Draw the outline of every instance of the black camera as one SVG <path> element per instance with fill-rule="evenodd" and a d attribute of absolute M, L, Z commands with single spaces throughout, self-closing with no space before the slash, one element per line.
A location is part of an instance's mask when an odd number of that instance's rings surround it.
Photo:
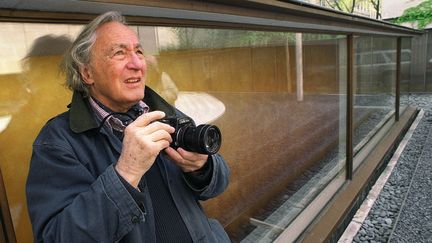
<path fill-rule="evenodd" d="M 170 146 L 174 148 L 180 147 L 188 151 L 211 155 L 217 153 L 220 149 L 222 137 L 219 128 L 213 125 L 204 124 L 196 126 L 194 122 L 191 118 L 186 116 L 187 117 L 169 117 L 159 120 L 160 122 L 168 124 L 176 129 L 172 136 L 172 142 Z"/>

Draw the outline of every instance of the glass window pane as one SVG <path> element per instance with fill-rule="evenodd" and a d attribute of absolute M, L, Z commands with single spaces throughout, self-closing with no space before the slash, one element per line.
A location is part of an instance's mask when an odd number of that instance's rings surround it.
<path fill-rule="evenodd" d="M 168 77 L 175 91 L 170 102 L 200 123 L 214 122 L 221 128 L 223 136 L 222 154 L 230 164 L 232 175 L 230 187 L 222 196 L 205 203 L 206 211 L 213 217 L 220 219 L 227 228 L 233 241 L 255 242 L 259 240 L 271 242 L 322 189 L 325 185 L 342 171 L 345 161 L 346 39 L 341 36 L 275 32 L 157 27 L 156 31 L 160 45 L 158 50 L 153 52 L 158 64 L 157 70 L 149 73 L 148 84 L 160 93 L 165 93 L 163 76 Z"/>
<path fill-rule="evenodd" d="M 428 51 L 432 42 L 428 43 L 428 37 L 430 41 L 430 34 L 423 34 L 425 35 L 415 36 L 410 38 L 411 46 L 411 62 L 410 71 L 411 79 L 409 83 L 408 82 L 410 92 L 430 92 L 430 84 L 427 83 L 428 77 L 428 72 L 429 74 L 428 67 L 430 70 L 430 58 L 432 57 Z"/>
<path fill-rule="evenodd" d="M 360 150 L 362 147 L 394 112 L 395 108 L 396 61 L 396 38 L 390 37 L 356 37 L 354 42 L 355 48 L 355 55 L 365 56 L 372 55 L 372 62 L 367 64 L 355 62 L 354 109 L 354 135 L 353 139 L 354 153 Z"/>
<path fill-rule="evenodd" d="M 401 47 L 401 71 L 400 92 L 400 113 L 402 114 L 403 111 L 408 103 L 408 99 L 410 90 L 411 74 L 411 61 L 412 63 L 411 54 L 411 38 L 402 38 Z"/>
<path fill-rule="evenodd" d="M 425 80 L 426 86 L 424 91 L 427 92 L 432 92 L 432 30 L 430 29 L 425 31 L 427 31 L 427 38 L 426 47 L 427 51 L 426 58 L 426 75 Z"/>

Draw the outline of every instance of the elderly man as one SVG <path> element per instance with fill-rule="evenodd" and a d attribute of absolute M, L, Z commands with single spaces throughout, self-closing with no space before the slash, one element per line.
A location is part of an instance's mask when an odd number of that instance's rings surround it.
<path fill-rule="evenodd" d="M 146 66 L 144 54 L 136 34 L 126 24 L 123 17 L 118 12 L 108 12 L 96 18 L 84 28 L 72 45 L 63 62 L 68 87 L 73 90 L 73 97 L 68 111 L 53 118 L 43 127 L 34 144 L 27 184 L 27 197 L 29 212 L 33 227 L 35 242 L 230 242 L 222 226 L 216 220 L 207 218 L 198 201 L 212 198 L 222 193 L 228 185 L 229 169 L 219 154 L 207 155 L 170 147 L 174 128 L 158 121 L 166 116 L 181 116 L 180 112 L 172 107 L 153 91 L 145 86 Z"/>

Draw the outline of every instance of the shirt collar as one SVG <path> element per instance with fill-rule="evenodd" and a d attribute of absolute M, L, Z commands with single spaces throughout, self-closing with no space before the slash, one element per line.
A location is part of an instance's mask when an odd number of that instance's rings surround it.
<path fill-rule="evenodd" d="M 131 107 L 131 108 L 125 113 L 129 115 L 122 115 L 113 111 L 104 105 L 96 99 L 90 96 L 88 100 L 91 107 L 95 113 L 96 116 L 99 121 L 103 121 L 108 128 L 113 129 L 117 131 L 123 132 L 127 125 L 128 125 L 139 116 L 148 112 L 150 108 L 141 100 L 136 104 Z"/>
<path fill-rule="evenodd" d="M 71 103 L 67 106 L 71 109 L 69 111 L 70 119 L 69 121 L 71 130 L 76 133 L 80 133 L 92 129 L 98 128 L 99 126 L 93 110 L 90 105 L 88 97 L 81 92 L 74 90 Z M 144 91 L 145 93 L 143 101 L 150 109 L 148 110 L 160 110 L 166 113 L 167 116 L 175 116 L 176 112 L 175 108 L 168 103 L 155 92 L 150 88 L 146 86 Z"/>

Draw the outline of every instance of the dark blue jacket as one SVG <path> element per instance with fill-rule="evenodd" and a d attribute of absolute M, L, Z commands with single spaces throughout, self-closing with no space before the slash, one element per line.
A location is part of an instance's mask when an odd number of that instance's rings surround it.
<path fill-rule="evenodd" d="M 155 225 L 151 201 L 147 187 L 142 191 L 145 199 L 142 205 L 138 205 L 129 193 L 114 170 L 114 166 L 121 152 L 122 144 L 107 128 L 97 129 L 99 125 L 82 94 L 75 92 L 73 96 L 70 110 L 50 120 L 42 129 L 34 143 L 26 190 L 29 213 L 32 223 L 35 242 L 77 243 L 90 242 L 155 242 Z M 196 190 L 188 183 L 179 167 L 162 154 L 158 156 L 162 162 L 160 167 L 163 178 L 194 242 L 230 242 L 221 224 L 213 219 L 208 219 L 204 213 L 198 200 L 205 200 L 216 196 L 223 192 L 228 184 L 229 170 L 221 155 L 212 155 L 213 171 L 211 182 L 204 189 Z M 176 114 L 175 110 L 150 89 L 146 87 L 144 101 L 153 110 L 161 110 L 170 115 Z"/>

